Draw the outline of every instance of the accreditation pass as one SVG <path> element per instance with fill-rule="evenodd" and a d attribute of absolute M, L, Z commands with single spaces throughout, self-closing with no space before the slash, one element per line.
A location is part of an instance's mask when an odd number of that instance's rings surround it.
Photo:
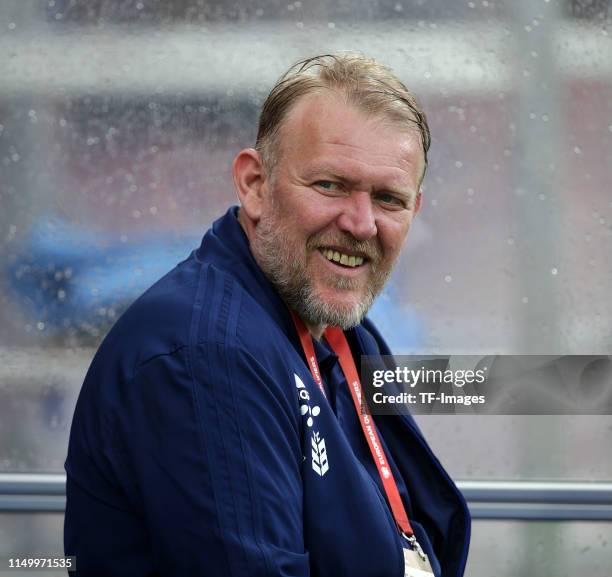
<path fill-rule="evenodd" d="M 424 554 L 424 559 L 413 549 L 404 548 L 403 551 L 405 564 L 404 577 L 435 577 L 427 556 Z"/>

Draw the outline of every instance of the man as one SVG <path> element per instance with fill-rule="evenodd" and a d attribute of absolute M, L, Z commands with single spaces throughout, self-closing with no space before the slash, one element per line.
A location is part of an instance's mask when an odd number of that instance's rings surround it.
<path fill-rule="evenodd" d="M 463 575 L 471 526 L 465 502 L 426 444 L 411 417 L 397 415 L 373 418 L 363 407 L 357 365 L 362 354 L 390 354 L 380 334 L 364 315 L 389 276 L 420 204 L 429 138 L 426 118 L 405 86 L 386 68 L 362 56 L 343 54 L 312 58 L 296 65 L 278 82 L 263 107 L 256 148 L 240 151 L 233 164 L 233 177 L 241 204 L 216 221 L 194 253 L 142 296 L 120 319 L 97 352 L 80 395 L 73 423 L 67 462 L 66 553 L 76 555 L 80 575 L 275 576 L 373 576 L 432 575 L 450 577 Z"/>

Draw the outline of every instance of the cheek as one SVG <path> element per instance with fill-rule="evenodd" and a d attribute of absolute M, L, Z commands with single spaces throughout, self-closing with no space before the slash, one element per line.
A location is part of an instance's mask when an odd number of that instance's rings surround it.
<path fill-rule="evenodd" d="M 379 236 L 382 249 L 385 258 L 394 257 L 400 252 L 405 243 L 410 225 L 410 221 L 405 222 L 395 222 L 379 227 Z"/>

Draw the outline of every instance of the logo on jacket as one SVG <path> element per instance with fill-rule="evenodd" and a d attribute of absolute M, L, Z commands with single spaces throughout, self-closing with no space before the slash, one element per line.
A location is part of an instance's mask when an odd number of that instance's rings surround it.
<path fill-rule="evenodd" d="M 312 468 L 319 476 L 323 476 L 329 469 L 324 437 L 321 439 L 318 432 L 313 432 L 311 440 L 312 450 Z"/>
<path fill-rule="evenodd" d="M 313 430 L 311 434 L 311 462 L 312 468 L 321 478 L 329 469 L 329 464 L 326 449 L 325 440 L 318 431 Z M 300 412 L 308 428 L 312 428 L 315 422 L 315 418 L 320 414 L 320 406 L 310 406 L 310 396 L 304 383 L 298 375 L 294 373 L 295 383 L 298 393 L 300 405 Z"/>

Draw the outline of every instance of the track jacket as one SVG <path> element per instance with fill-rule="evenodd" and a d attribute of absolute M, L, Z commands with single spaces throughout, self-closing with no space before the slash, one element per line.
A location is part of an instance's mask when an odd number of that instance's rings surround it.
<path fill-rule="evenodd" d="M 117 322 L 98 350 L 82 387 L 73 419 L 67 461 L 66 555 L 76 555 L 77 576 L 276 577 L 403 577 L 402 544 L 335 354 L 316 340 L 315 347 L 329 400 L 323 396 L 308 370 L 289 312 L 254 260 L 234 206 L 208 230 L 200 247 L 138 299 Z M 417 539 L 429 556 L 437 577 L 461 577 L 465 566 L 471 525 L 465 501 L 425 442 L 412 418 L 405 416 L 375 416 L 375 421 Z M 372 322 L 367 320 L 346 334 L 358 367 L 360 354 L 391 354 Z"/>

